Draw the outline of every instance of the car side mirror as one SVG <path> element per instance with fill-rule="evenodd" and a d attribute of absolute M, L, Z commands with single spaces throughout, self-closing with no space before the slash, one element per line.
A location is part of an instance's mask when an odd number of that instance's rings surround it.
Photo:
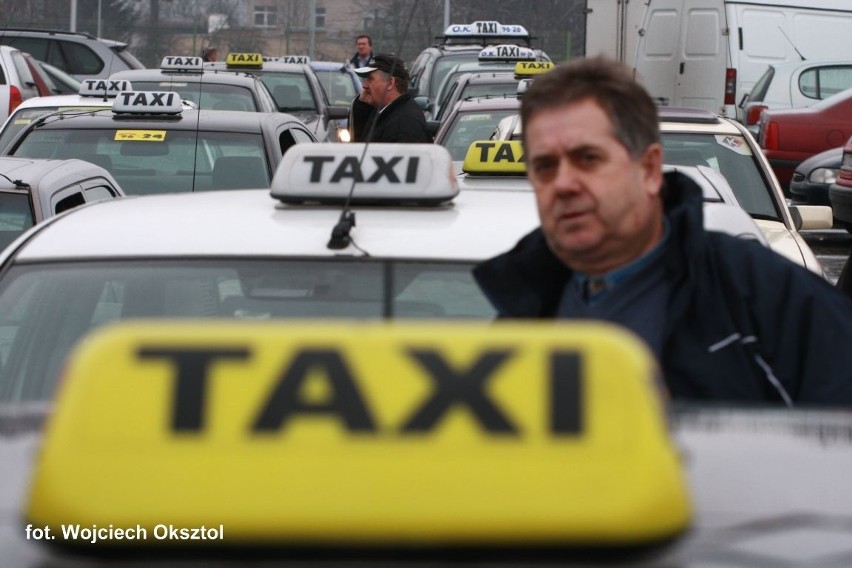
<path fill-rule="evenodd" d="M 425 96 L 418 96 L 413 99 L 418 106 L 423 110 L 426 111 L 431 108 L 431 104 L 429 98 Z"/>
<path fill-rule="evenodd" d="M 347 119 L 349 116 L 349 108 L 345 106 L 333 105 L 328 107 L 328 116 L 330 120 L 338 120 Z"/>

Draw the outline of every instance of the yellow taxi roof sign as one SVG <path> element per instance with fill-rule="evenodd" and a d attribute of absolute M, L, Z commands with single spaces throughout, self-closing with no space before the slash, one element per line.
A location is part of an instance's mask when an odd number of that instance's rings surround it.
<path fill-rule="evenodd" d="M 545 73 L 549 71 L 555 67 L 554 63 L 549 61 L 520 61 L 516 63 L 514 71 L 515 76 L 519 78 L 528 77 Z"/>
<path fill-rule="evenodd" d="M 91 547 L 62 533 L 62 526 L 137 528 L 135 541 L 108 537 L 100 545 L 155 547 L 165 526 L 218 528 L 216 545 L 486 546 L 536 546 L 641 545 L 669 539 L 686 529 L 691 512 L 684 476 L 673 441 L 668 437 L 653 357 L 641 341 L 622 329 L 603 323 L 383 323 L 205 322 L 131 322 L 103 328 L 82 342 L 71 358 L 44 440 L 31 488 L 25 522 L 51 529 L 54 545 Z M 211 545 L 187 540 L 168 545 Z"/>
<path fill-rule="evenodd" d="M 230 52 L 226 58 L 226 66 L 229 67 L 252 68 L 262 68 L 264 61 L 263 55 L 259 53 L 250 53 Z"/>
<path fill-rule="evenodd" d="M 526 161 L 522 143 L 517 140 L 481 140 L 473 142 L 470 146 L 463 162 L 462 171 L 469 174 L 486 175 L 526 175 Z"/>

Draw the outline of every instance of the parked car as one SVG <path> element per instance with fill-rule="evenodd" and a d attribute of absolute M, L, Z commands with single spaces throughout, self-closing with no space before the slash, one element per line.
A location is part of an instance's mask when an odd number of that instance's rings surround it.
<path fill-rule="evenodd" d="M 805 107 L 852 87 L 852 61 L 819 61 L 807 60 L 793 62 L 770 64 L 764 73 L 757 81 L 750 92 L 739 105 L 743 112 L 743 121 L 752 133 L 757 135 L 759 126 L 759 119 L 763 111 L 767 109 L 798 108 Z"/>
<path fill-rule="evenodd" d="M 829 192 L 830 185 L 836 181 L 840 167 L 843 154 L 843 146 L 824 151 L 805 160 L 797 166 L 789 186 L 791 200 L 795 204 L 830 205 Z"/>
<path fill-rule="evenodd" d="M 22 52 L 15 48 L 0 44 L 0 121 L 5 120 L 11 112 L 25 100 L 39 96 L 38 87 Z"/>
<path fill-rule="evenodd" d="M 39 96 L 48 96 L 57 94 L 53 89 L 53 83 L 49 76 L 39 67 L 37 60 L 28 53 L 22 51 L 22 54 L 29 70 Z"/>
<path fill-rule="evenodd" d="M 140 69 L 145 67 L 128 49 L 128 43 L 97 38 L 89 34 L 64 31 L 3 27 L 0 31 L 0 44 L 5 44 L 30 53 L 37 59 L 51 64 L 72 75 L 79 80 L 90 78 L 105 78 L 115 72 L 127 69 Z"/>
<path fill-rule="evenodd" d="M 89 162 L 75 159 L 63 160 L 0 157 L 0 249 L 4 248 L 30 227 L 50 217 L 84 204 L 124 196 L 123 192 L 116 181 L 106 169 Z"/>
<path fill-rule="evenodd" d="M 847 229 L 847 231 L 852 232 L 852 137 L 850 137 L 843 149 L 841 164 L 837 177 L 836 182 L 830 185 L 829 190 L 829 197 L 834 214 L 839 223 Z"/>
<path fill-rule="evenodd" d="M 808 107 L 796 109 L 769 109 L 763 112 L 760 119 L 759 142 L 786 194 L 790 194 L 788 187 L 795 169 L 802 161 L 824 150 L 843 145 L 852 134 L 852 89 L 848 89 Z"/>

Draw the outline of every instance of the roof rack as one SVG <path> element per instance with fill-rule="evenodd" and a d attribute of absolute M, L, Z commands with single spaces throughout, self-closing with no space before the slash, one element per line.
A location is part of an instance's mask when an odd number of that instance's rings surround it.
<path fill-rule="evenodd" d="M 74 32 L 65 30 L 61 30 L 41 28 L 23 28 L 3 27 L 0 31 L 0 36 L 6 35 L 10 32 L 31 32 L 46 33 L 56 35 L 67 35 L 78 36 L 97 40 L 97 37 L 85 32 Z"/>

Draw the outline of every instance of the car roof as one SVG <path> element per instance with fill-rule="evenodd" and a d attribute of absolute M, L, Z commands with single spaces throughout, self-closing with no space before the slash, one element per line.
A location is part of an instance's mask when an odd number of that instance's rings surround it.
<path fill-rule="evenodd" d="M 278 256 L 323 257 L 357 253 L 354 247 L 336 252 L 327 248 L 330 235 L 342 212 L 339 206 L 283 205 L 272 198 L 268 190 L 239 190 L 204 193 L 157 195 L 127 198 L 80 210 L 42 226 L 15 255 L 18 262 L 82 259 L 134 258 L 179 258 L 221 256 L 261 257 Z M 513 246 L 518 238 L 539 225 L 532 192 L 471 191 L 460 193 L 451 204 L 433 207 L 414 206 L 354 207 L 358 222 L 350 235 L 359 247 L 374 257 L 437 260 L 480 260 L 504 252 Z M 109 234 L 108 240 L 96 237 Z"/>
<path fill-rule="evenodd" d="M 103 107 L 112 107 L 113 99 L 106 99 L 106 102 L 103 97 L 82 96 L 75 94 L 66 94 L 64 95 L 55 95 L 38 97 L 34 97 L 26 100 L 18 106 L 12 114 L 19 109 L 53 107 L 64 107 L 73 106 L 78 107 L 82 106 Z"/>
<path fill-rule="evenodd" d="M 243 71 L 222 73 L 207 69 L 203 72 L 173 72 L 156 69 L 132 69 L 115 72 L 110 75 L 110 79 L 125 79 L 132 82 L 137 81 L 183 82 L 192 83 L 200 82 L 236 85 L 254 85 L 257 77 Z"/>
<path fill-rule="evenodd" d="M 239 133 L 252 133 L 261 132 L 263 125 L 291 122 L 303 123 L 295 116 L 285 113 L 271 113 L 218 110 L 204 110 L 200 111 L 186 109 L 178 116 L 117 116 L 109 109 L 103 108 L 61 120 L 47 121 L 41 125 L 39 129 L 55 129 L 59 130 L 76 129 L 99 129 L 140 127 L 170 130 L 218 130 Z"/>

